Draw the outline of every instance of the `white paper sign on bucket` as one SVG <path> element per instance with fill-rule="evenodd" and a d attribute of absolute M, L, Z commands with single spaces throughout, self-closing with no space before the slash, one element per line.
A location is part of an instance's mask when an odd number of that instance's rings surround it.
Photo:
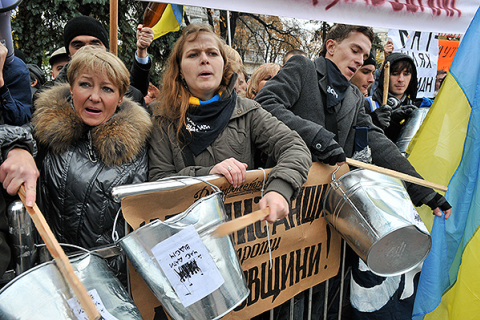
<path fill-rule="evenodd" d="M 224 282 L 223 278 L 209 253 L 194 226 L 190 226 L 161 242 L 152 248 L 152 252 L 178 296 L 183 305 L 187 307 L 205 297 L 220 287 Z M 165 248 L 171 248 L 169 251 Z"/>

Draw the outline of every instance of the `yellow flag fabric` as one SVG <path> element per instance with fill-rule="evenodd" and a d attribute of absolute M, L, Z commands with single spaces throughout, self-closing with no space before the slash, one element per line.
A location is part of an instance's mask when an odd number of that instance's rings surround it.
<path fill-rule="evenodd" d="M 152 27 L 154 31 L 155 35 L 154 36 L 154 40 L 170 32 L 174 32 L 180 30 L 180 26 L 183 20 L 184 6 L 182 5 L 176 5 L 168 4 L 162 16 L 157 24 Z"/>
<path fill-rule="evenodd" d="M 471 108 L 464 94 L 453 77 L 446 77 L 439 92 L 424 121 L 424 125 L 420 128 L 408 147 L 407 152 L 409 155 L 408 159 L 418 172 L 422 175 L 425 180 L 437 183 L 446 187 L 449 182 L 460 162 L 462 156 L 464 144 Z M 431 209 L 424 205 L 422 208 L 418 208 L 419 213 L 426 225 L 430 230 L 433 223 L 433 217 Z"/>
<path fill-rule="evenodd" d="M 449 186 L 445 197 L 452 206 L 451 217 L 447 220 L 435 216 L 431 231 L 432 237 L 432 250 L 423 265 L 416 294 L 412 319 L 417 320 L 425 319 L 432 320 L 470 320 L 479 319 L 480 309 L 480 274 L 479 270 L 480 260 L 480 179 L 480 61 L 478 54 L 480 47 L 480 8 L 476 14 L 463 38 L 446 79 L 421 129 L 409 150 L 411 163 L 426 179 Z"/>

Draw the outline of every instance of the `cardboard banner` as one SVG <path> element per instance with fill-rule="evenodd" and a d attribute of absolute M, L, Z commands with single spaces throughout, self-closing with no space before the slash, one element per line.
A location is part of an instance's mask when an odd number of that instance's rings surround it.
<path fill-rule="evenodd" d="M 337 0 L 251 0 L 234 1 L 213 0 L 170 0 L 169 3 L 203 7 L 208 8 L 295 18 L 302 19 L 361 25 L 383 28 L 401 29 L 407 26 L 415 30 L 464 34 L 478 7 L 478 1 L 472 0 L 441 1 L 403 0 L 387 1 L 383 0 L 363 1 Z M 165 0 L 152 0 L 159 3 Z"/>
<path fill-rule="evenodd" d="M 449 71 L 450 66 L 452 62 L 459 45 L 460 41 L 439 39 L 439 54 L 438 61 L 437 70 L 440 70 Z"/>
<path fill-rule="evenodd" d="M 341 236 L 329 226 L 323 216 L 323 200 L 330 185 L 332 172 L 337 168 L 314 163 L 300 194 L 292 203 L 290 213 L 287 217 L 269 225 L 267 234 L 266 222 L 259 221 L 232 234 L 234 245 L 241 264 L 250 294 L 235 310 L 226 315 L 224 319 L 245 320 L 281 304 L 297 294 L 336 275 L 340 264 Z M 122 197 L 122 212 L 129 225 L 136 229 L 156 219 L 164 220 L 173 215 L 184 211 L 197 200 L 212 192 L 208 184 L 200 182 L 163 191 L 162 183 L 154 182 L 145 184 L 158 184 L 161 191 L 152 191 L 151 187 L 146 187 L 151 192 Z M 258 204 L 261 198 L 261 191 L 264 180 L 264 170 L 247 171 L 247 179 L 241 187 L 234 189 L 224 177 L 214 179 L 210 176 L 209 182 L 219 187 L 225 195 L 225 207 L 228 220 L 237 218 L 259 209 Z M 160 303 L 136 271 L 131 266 L 130 273 L 133 299 L 144 319 L 155 319 L 155 309 L 160 308 Z M 345 164 L 335 175 L 337 178 L 349 171 Z M 270 241 L 272 264 L 271 269 L 268 241 Z M 271 170 L 265 170 L 266 175 Z"/>
<path fill-rule="evenodd" d="M 394 45 L 394 52 L 401 52 L 410 56 L 413 58 L 417 71 L 417 98 L 425 97 L 429 98 L 434 96 L 437 69 L 438 53 L 438 38 L 436 33 L 404 30 L 396 30 L 390 29 L 388 32 L 388 38 L 392 40 Z"/>

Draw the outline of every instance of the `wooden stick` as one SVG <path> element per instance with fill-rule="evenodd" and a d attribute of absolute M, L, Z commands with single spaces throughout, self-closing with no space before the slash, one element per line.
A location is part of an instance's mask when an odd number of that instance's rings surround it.
<path fill-rule="evenodd" d="M 384 168 L 369 164 L 359 161 L 353 159 L 347 158 L 346 160 L 347 164 L 357 167 L 370 170 L 403 180 L 409 182 L 419 185 L 427 187 L 446 192 L 448 190 L 447 187 L 412 176 L 396 171 L 389 169 Z"/>
<path fill-rule="evenodd" d="M 267 208 L 261 210 L 255 211 L 251 213 L 241 217 L 222 224 L 215 229 L 214 233 L 216 237 L 222 237 L 232 233 L 245 227 L 256 222 L 261 219 L 269 215 L 271 209 Z"/>
<path fill-rule="evenodd" d="M 59 244 L 40 210 L 36 204 L 32 207 L 26 206 L 26 196 L 25 187 L 22 185 L 18 193 L 20 198 L 25 206 L 26 209 L 33 221 L 47 248 L 54 259 L 59 269 L 80 303 L 90 320 L 97 320 L 102 318 L 95 306 L 86 289 L 75 274 L 68 258 Z"/>
<path fill-rule="evenodd" d="M 117 55 L 118 51 L 118 0 L 110 0 L 110 52 L 116 55 Z"/>
<path fill-rule="evenodd" d="M 387 104 L 389 88 L 389 84 L 390 68 L 390 63 L 391 62 L 387 61 L 384 66 L 384 79 L 383 98 L 382 105 L 386 105 Z"/>

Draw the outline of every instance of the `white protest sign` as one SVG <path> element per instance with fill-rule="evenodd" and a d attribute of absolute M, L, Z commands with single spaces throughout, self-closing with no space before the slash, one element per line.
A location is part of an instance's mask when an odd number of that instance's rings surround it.
<path fill-rule="evenodd" d="M 152 252 L 183 305 L 187 307 L 205 297 L 220 287 L 225 282 L 211 256 L 202 241 L 194 226 L 190 226 L 161 242 L 152 248 Z"/>
<path fill-rule="evenodd" d="M 438 43 L 438 34 L 431 32 L 425 32 L 406 30 L 398 30 L 390 29 L 388 32 L 388 38 L 392 40 L 394 45 L 394 52 L 401 52 L 410 56 L 414 59 L 417 72 L 417 98 L 427 97 L 429 98 L 434 96 L 435 85 L 437 69 L 438 54 L 439 50 Z"/>

